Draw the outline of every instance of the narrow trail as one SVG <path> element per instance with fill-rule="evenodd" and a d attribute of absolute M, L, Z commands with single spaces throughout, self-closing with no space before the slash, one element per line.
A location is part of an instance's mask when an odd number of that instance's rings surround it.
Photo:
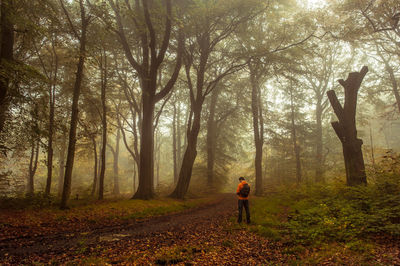
<path fill-rule="evenodd" d="M 49 263 L 53 262 L 62 264 L 69 262 L 80 264 L 81 263 L 148 264 L 174 264 L 195 263 L 203 265 L 228 264 L 254 264 L 265 263 L 272 258 L 276 261 L 279 256 L 271 256 L 273 252 L 267 240 L 252 234 L 248 235 L 242 227 L 234 230 L 227 228 L 230 219 L 236 212 L 237 201 L 234 194 L 221 194 L 216 202 L 180 213 L 156 217 L 138 221 L 129 221 L 121 225 L 112 225 L 83 232 L 74 232 L 6 239 L 0 242 L 0 264 Z M 249 253 L 246 259 L 242 261 L 243 254 Z"/>

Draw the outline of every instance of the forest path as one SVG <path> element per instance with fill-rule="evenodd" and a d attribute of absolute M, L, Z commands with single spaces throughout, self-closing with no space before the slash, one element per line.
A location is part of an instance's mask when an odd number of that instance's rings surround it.
<path fill-rule="evenodd" d="M 43 263 L 65 263 L 70 262 L 78 264 L 176 264 L 195 263 L 203 265 L 213 265 L 230 264 L 235 265 L 277 263 L 287 260 L 280 253 L 280 247 L 270 243 L 266 239 L 246 231 L 244 226 L 235 226 L 231 218 L 235 214 L 237 206 L 236 196 L 232 194 L 221 194 L 216 202 L 183 212 L 136 221 L 131 221 L 121 225 L 112 225 L 83 232 L 65 233 L 9 239 L 0 243 L 0 264 Z"/>

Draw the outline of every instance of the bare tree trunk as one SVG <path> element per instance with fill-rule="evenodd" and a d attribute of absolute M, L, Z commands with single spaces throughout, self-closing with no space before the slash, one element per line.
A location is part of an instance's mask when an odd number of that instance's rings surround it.
<path fill-rule="evenodd" d="M 342 143 L 346 171 L 347 185 L 351 186 L 363 184 L 367 184 L 364 161 L 361 147 L 363 143 L 363 140 L 357 138 L 356 122 L 355 118 L 357 101 L 357 94 L 363 79 L 368 71 L 368 67 L 364 66 L 360 72 L 351 72 L 345 82 L 342 78 L 339 82 L 343 87 L 345 91 L 345 102 L 343 108 L 338 100 L 334 91 L 332 90 L 328 91 L 327 94 L 333 109 L 339 120 L 338 122 L 332 122 L 332 126 Z"/>
<path fill-rule="evenodd" d="M 95 138 L 94 135 L 92 139 L 93 149 L 94 161 L 93 178 L 93 183 L 92 188 L 91 195 L 94 196 L 96 192 L 98 177 L 98 164 L 97 147 L 97 143 Z"/>
<path fill-rule="evenodd" d="M 159 188 L 160 167 L 161 153 L 161 147 L 162 143 L 159 134 L 157 134 L 156 141 L 156 150 L 155 148 L 156 154 L 155 158 L 156 164 L 156 187 Z"/>
<path fill-rule="evenodd" d="M 154 110 L 153 97 L 150 97 L 148 94 L 144 93 L 142 94 L 143 114 L 143 118 L 141 132 L 140 151 L 139 180 L 139 184 L 138 189 L 133 198 L 138 199 L 150 199 L 154 197 L 154 169 L 153 165 L 154 163 L 154 137 L 153 122 Z"/>
<path fill-rule="evenodd" d="M 55 56 L 55 64 L 54 75 L 52 79 L 52 84 L 50 85 L 49 92 L 49 126 L 48 147 L 47 170 L 48 170 L 47 175 L 46 187 L 45 194 L 49 196 L 51 189 L 52 176 L 53 168 L 53 143 L 54 127 L 55 105 L 55 99 L 56 87 L 58 67 L 58 57 L 56 53 L 55 52 L 54 41 L 52 44 L 54 56 Z"/>
<path fill-rule="evenodd" d="M 14 26 L 12 22 L 12 12 L 14 0 L 2 0 L 1 3 L 1 26 L 0 24 L 1 30 L 0 35 L 1 33 L 0 62 L 0 132 L 4 131 L 3 130 L 6 118 L 6 114 L 8 107 L 8 102 L 7 97 L 9 86 L 9 82 L 10 80 L 7 69 L 7 64 L 13 61 L 14 32 Z"/>
<path fill-rule="evenodd" d="M 83 77 L 84 65 L 86 49 L 86 39 L 87 27 L 89 23 L 89 19 L 86 17 L 85 10 L 83 3 L 83 0 L 80 0 L 81 22 L 81 35 L 82 36 L 78 37 L 80 43 L 79 56 L 75 81 L 73 93 L 73 100 L 71 110 L 71 119 L 70 126 L 69 141 L 67 153 L 67 158 L 64 179 L 64 184 L 61 203 L 61 208 L 63 209 L 67 208 L 67 204 L 71 193 L 71 185 L 72 173 L 74 161 L 76 140 L 76 132 L 78 120 L 78 110 L 79 98 L 81 89 L 81 85 Z"/>
<path fill-rule="evenodd" d="M 375 162 L 374 147 L 373 138 L 371 124 L 369 124 L 370 134 L 370 142 L 371 150 L 371 154 L 372 164 L 374 168 L 375 166 Z"/>
<path fill-rule="evenodd" d="M 301 183 L 302 179 L 301 167 L 300 154 L 300 148 L 297 142 L 297 136 L 295 120 L 294 106 L 293 95 L 293 89 L 291 86 L 290 90 L 291 110 L 291 133 L 292 137 L 293 149 L 295 157 L 296 167 L 296 177 L 297 183 Z"/>
<path fill-rule="evenodd" d="M 178 182 L 174 191 L 170 196 L 174 198 L 183 199 L 187 192 L 190 183 L 194 162 L 197 155 L 197 149 L 196 151 L 197 143 L 197 139 L 200 128 L 201 113 L 202 107 L 202 102 L 199 102 L 193 109 L 192 107 L 194 117 L 193 118 L 193 123 L 188 124 L 187 141 L 187 145 L 186 150 L 183 157 L 182 164 L 179 174 Z"/>
<path fill-rule="evenodd" d="M 64 179 L 65 165 L 65 160 L 66 142 L 66 137 L 64 133 L 62 139 L 61 147 L 59 151 L 59 170 L 58 189 L 58 195 L 59 197 L 62 195 L 62 191 Z"/>
<path fill-rule="evenodd" d="M 99 178 L 99 190 L 98 199 L 101 200 L 104 198 L 104 183 L 106 164 L 106 159 L 107 137 L 107 111 L 106 100 L 107 78 L 107 58 L 105 53 L 101 56 L 100 61 L 101 83 L 101 93 L 102 115 L 102 139 L 101 162 L 101 166 Z"/>
<path fill-rule="evenodd" d="M 215 161 L 216 143 L 217 133 L 215 117 L 216 107 L 218 99 L 219 94 L 219 90 L 215 89 L 212 93 L 211 98 L 209 110 L 209 115 L 207 123 L 207 138 L 206 142 L 207 152 L 207 182 L 211 187 L 214 183 L 214 167 Z"/>
<path fill-rule="evenodd" d="M 172 145 L 173 159 L 173 168 L 174 180 L 174 184 L 176 184 L 178 179 L 177 159 L 177 138 L 179 138 L 179 136 L 177 136 L 177 125 L 176 112 L 177 114 L 176 107 L 176 103 L 175 101 L 173 108 L 173 112 L 172 133 L 173 141 Z"/>
<path fill-rule="evenodd" d="M 114 171 L 114 186 L 113 193 L 114 195 L 118 195 L 120 194 L 119 181 L 119 161 L 120 139 L 121 137 L 120 130 L 118 127 L 116 137 L 116 145 L 115 149 L 113 169 Z"/>
<path fill-rule="evenodd" d="M 258 77 L 256 77 L 255 70 L 249 62 L 250 77 L 252 93 L 252 100 L 251 104 L 253 117 L 253 126 L 255 149 L 256 147 L 255 162 L 256 188 L 255 195 L 263 195 L 262 172 L 262 163 L 263 141 L 263 122 L 262 111 L 260 101 L 260 96 L 261 98 L 258 81 Z"/>
<path fill-rule="evenodd" d="M 186 111 L 185 122 L 186 128 L 188 127 L 189 119 L 189 115 L 190 117 L 191 112 L 188 107 Z M 187 144 L 187 134 L 183 134 L 184 138 L 183 144 L 182 148 L 186 150 Z M 183 157 L 181 161 L 180 160 L 181 164 L 182 164 Z"/>
<path fill-rule="evenodd" d="M 134 162 L 133 167 L 133 193 L 137 192 L 136 191 L 136 178 L 137 176 L 136 165 Z"/>
<path fill-rule="evenodd" d="M 29 168 L 28 190 L 28 195 L 33 195 L 34 193 L 34 177 L 37 169 L 38 163 L 38 159 L 40 146 L 39 145 L 40 141 L 38 140 L 36 140 L 32 142 L 31 154 Z"/>
<path fill-rule="evenodd" d="M 316 170 L 315 181 L 318 182 L 324 182 L 323 171 L 323 156 L 322 151 L 323 153 L 322 128 L 322 112 L 321 99 L 318 99 L 318 102 L 316 108 L 316 167 L 315 172 Z"/>
<path fill-rule="evenodd" d="M 177 131 L 176 129 L 177 135 L 177 168 L 180 168 L 182 160 L 182 154 L 181 156 L 182 151 L 181 136 L 181 129 L 180 114 L 181 110 L 180 106 L 180 102 L 178 100 L 177 116 L 176 120 L 177 124 L 176 122 Z"/>

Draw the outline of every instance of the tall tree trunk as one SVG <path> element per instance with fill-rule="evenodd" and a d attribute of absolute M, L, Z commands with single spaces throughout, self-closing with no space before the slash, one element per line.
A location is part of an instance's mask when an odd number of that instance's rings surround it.
<path fill-rule="evenodd" d="M 260 101 L 261 95 L 259 94 L 260 90 L 259 89 L 258 78 L 254 72 L 256 71 L 249 62 L 250 78 L 252 93 L 252 101 L 251 103 L 253 119 L 253 126 L 255 149 L 256 147 L 255 161 L 256 189 L 255 194 L 259 196 L 263 194 L 262 173 L 262 163 L 263 141 L 263 126 L 262 111 Z"/>
<path fill-rule="evenodd" d="M 94 161 L 93 178 L 93 183 L 92 188 L 91 195 L 94 196 L 96 192 L 98 177 L 98 164 L 97 147 L 97 143 L 95 138 L 93 135 L 92 139 L 93 149 Z"/>
<path fill-rule="evenodd" d="M 155 158 L 156 164 L 156 187 L 159 188 L 160 167 L 161 155 L 161 143 L 162 145 L 160 138 L 158 134 L 157 133 L 156 142 L 156 154 Z"/>
<path fill-rule="evenodd" d="M 297 134 L 296 129 L 294 108 L 293 93 L 293 89 L 291 86 L 290 91 L 291 111 L 291 133 L 292 137 L 293 149 L 295 157 L 296 167 L 296 177 L 297 183 L 301 183 L 302 179 L 301 167 L 300 154 L 300 148 L 297 142 Z"/>
<path fill-rule="evenodd" d="M 114 195 L 118 195 L 120 194 L 119 181 L 119 159 L 120 141 L 121 136 L 120 131 L 120 130 L 118 127 L 116 137 L 116 145 L 115 149 L 113 166 L 114 174 L 114 186 L 113 193 Z"/>
<path fill-rule="evenodd" d="M 65 165 L 65 161 L 66 143 L 66 138 L 65 134 L 63 134 L 61 146 L 59 152 L 59 169 L 58 188 L 58 196 L 60 197 L 62 194 L 63 185 L 64 179 Z"/>
<path fill-rule="evenodd" d="M 47 177 L 45 194 L 49 196 L 51 189 L 52 176 L 53 168 L 53 143 L 54 127 L 55 105 L 55 97 L 57 77 L 58 67 L 58 58 L 56 53 L 55 56 L 55 63 L 54 76 L 52 80 L 52 83 L 49 89 L 49 129 L 48 144 L 47 173 Z M 53 52 L 54 50 L 54 43 L 53 45 Z"/>
<path fill-rule="evenodd" d="M 185 121 L 186 128 L 188 127 L 189 121 L 189 117 L 191 113 L 192 112 L 188 109 L 190 108 L 186 108 Z M 183 141 L 182 152 L 184 148 L 186 150 L 188 140 L 187 142 L 187 138 L 188 136 L 185 132 L 183 135 L 184 139 Z M 181 157 L 180 163 L 180 167 L 182 166 L 182 162 L 183 158 Z"/>
<path fill-rule="evenodd" d="M 181 156 L 182 151 L 181 136 L 181 131 L 180 114 L 181 110 L 180 106 L 180 102 L 178 101 L 177 115 L 176 120 L 176 124 L 177 130 L 176 128 L 177 136 L 177 168 L 180 168 L 182 159 L 182 154 Z"/>
<path fill-rule="evenodd" d="M 101 77 L 101 93 L 102 115 L 102 139 L 101 162 L 101 166 L 99 178 L 99 192 L 98 199 L 101 200 L 104 198 L 104 183 L 106 164 L 106 159 L 107 137 L 107 111 L 106 100 L 107 78 L 107 58 L 105 53 L 101 57 L 100 67 Z M 103 64 L 104 61 L 104 66 Z"/>
<path fill-rule="evenodd" d="M 118 3 L 111 0 L 108 2 L 114 11 L 118 30 L 118 34 L 119 40 L 124 50 L 126 57 L 133 68 L 138 74 L 142 90 L 142 118 L 140 147 L 139 186 L 137 191 L 132 198 L 145 199 L 150 199 L 154 197 L 154 136 L 153 132 L 154 112 L 155 104 L 166 97 L 171 91 L 177 79 L 181 67 L 184 41 L 183 32 L 179 32 L 177 52 L 177 56 L 173 72 L 165 86 L 157 93 L 157 76 L 165 57 L 170 41 L 172 26 L 172 0 L 165 0 L 165 25 L 161 43 L 157 44 L 157 34 L 151 18 L 149 8 L 153 7 L 147 0 L 135 1 L 137 9 L 143 11 L 144 25 L 138 28 L 139 34 L 141 52 L 141 56 L 135 59 L 132 52 L 126 37 L 123 22 Z"/>
<path fill-rule="evenodd" d="M 370 139 L 371 155 L 371 159 L 373 167 L 375 167 L 375 162 L 374 147 L 373 139 L 372 130 L 371 124 L 369 124 L 370 135 Z"/>
<path fill-rule="evenodd" d="M 180 136 L 177 136 L 177 123 L 176 114 L 177 112 L 176 107 L 176 103 L 175 101 L 173 108 L 173 114 L 172 131 L 172 135 L 173 139 L 172 143 L 173 161 L 173 168 L 174 180 L 174 184 L 176 184 L 178 180 L 177 158 L 177 138 Z"/>
<path fill-rule="evenodd" d="M 139 185 L 137 191 L 133 197 L 133 198 L 138 199 L 150 199 L 154 197 L 154 170 L 153 166 L 154 162 L 154 136 L 153 131 L 154 101 L 152 97 L 146 93 L 142 93 L 143 114 L 143 118 L 141 132 L 140 150 L 139 181 Z"/>
<path fill-rule="evenodd" d="M 38 164 L 39 148 L 40 150 L 39 142 L 40 144 L 39 140 L 36 140 L 32 142 L 31 154 L 29 168 L 28 188 L 28 195 L 33 195 L 34 193 L 34 178 L 37 168 Z"/>
<path fill-rule="evenodd" d="M 136 193 L 136 178 L 137 176 L 136 165 L 134 162 L 133 167 L 133 193 Z"/>
<path fill-rule="evenodd" d="M 12 15 L 14 0 L 1 0 L 1 16 L 0 21 L 1 33 L 0 62 L 0 132 L 2 132 L 4 128 L 4 124 L 6 119 L 6 114 L 8 107 L 8 102 L 7 97 L 9 86 L 10 78 L 7 69 L 8 68 L 7 64 L 10 64 L 13 60 L 14 33 L 14 26 L 12 22 Z"/>
<path fill-rule="evenodd" d="M 322 128 L 322 99 L 318 98 L 317 104 L 316 107 L 316 166 L 315 170 L 316 172 L 315 177 L 315 181 L 318 182 L 324 182 L 323 171 L 323 148 L 322 133 L 323 135 Z"/>
<path fill-rule="evenodd" d="M 210 187 L 214 184 L 214 169 L 215 161 L 216 145 L 217 133 L 215 117 L 216 107 L 218 99 L 219 94 L 219 90 L 215 89 L 212 93 L 211 98 L 209 110 L 209 115 L 207 123 L 207 138 L 206 142 L 207 152 L 207 182 Z"/>
<path fill-rule="evenodd" d="M 73 93 L 73 98 L 71 110 L 71 116 L 69 137 L 69 141 L 67 153 L 67 158 L 64 179 L 64 184 L 61 203 L 61 208 L 63 209 L 67 208 L 67 204 L 71 193 L 71 187 L 72 173 L 74 161 L 76 140 L 76 132 L 78 120 L 78 108 L 79 100 L 81 89 L 81 85 L 83 77 L 84 65 L 86 49 L 86 38 L 87 28 L 89 21 L 85 14 L 85 9 L 83 5 L 83 0 L 80 0 L 81 22 L 81 35 L 79 39 L 80 45 L 79 54 L 79 58 L 77 68 L 76 76 Z"/>
<path fill-rule="evenodd" d="M 186 194 L 189 187 L 190 182 L 192 173 L 193 166 L 197 155 L 197 149 L 196 151 L 197 144 L 197 140 L 200 129 L 201 114 L 202 106 L 202 101 L 200 100 L 193 109 L 193 122 L 188 125 L 187 140 L 187 146 L 183 158 L 181 168 L 179 174 L 178 182 L 174 191 L 170 196 L 174 198 L 183 199 Z"/>
<path fill-rule="evenodd" d="M 327 92 L 328 97 L 332 107 L 339 120 L 338 122 L 332 122 L 332 126 L 341 141 L 343 150 L 346 172 L 347 185 L 351 186 L 363 184 L 367 184 L 364 161 L 361 147 L 363 143 L 362 139 L 357 139 L 356 118 L 357 94 L 363 79 L 368 71 L 368 67 L 364 66 L 360 72 L 351 72 L 346 80 L 341 79 L 339 82 L 343 87 L 345 91 L 345 97 L 344 108 L 337 99 L 335 92 L 331 90 Z"/>

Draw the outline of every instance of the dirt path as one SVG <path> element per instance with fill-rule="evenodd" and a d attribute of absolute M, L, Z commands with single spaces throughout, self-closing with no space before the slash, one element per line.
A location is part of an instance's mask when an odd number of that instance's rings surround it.
<path fill-rule="evenodd" d="M 43 263 L 71 263 L 102 264 L 108 263 L 117 264 L 180 264 L 195 263 L 203 265 L 230 264 L 263 264 L 274 261 L 286 260 L 277 251 L 280 247 L 271 247 L 267 240 L 247 232 L 242 228 L 233 229 L 228 225 L 236 210 L 236 196 L 231 194 L 222 194 L 216 203 L 181 213 L 163 216 L 140 221 L 129 221 L 124 224 L 99 228 L 89 231 L 25 237 L 5 240 L 0 243 L 0 264 Z"/>

